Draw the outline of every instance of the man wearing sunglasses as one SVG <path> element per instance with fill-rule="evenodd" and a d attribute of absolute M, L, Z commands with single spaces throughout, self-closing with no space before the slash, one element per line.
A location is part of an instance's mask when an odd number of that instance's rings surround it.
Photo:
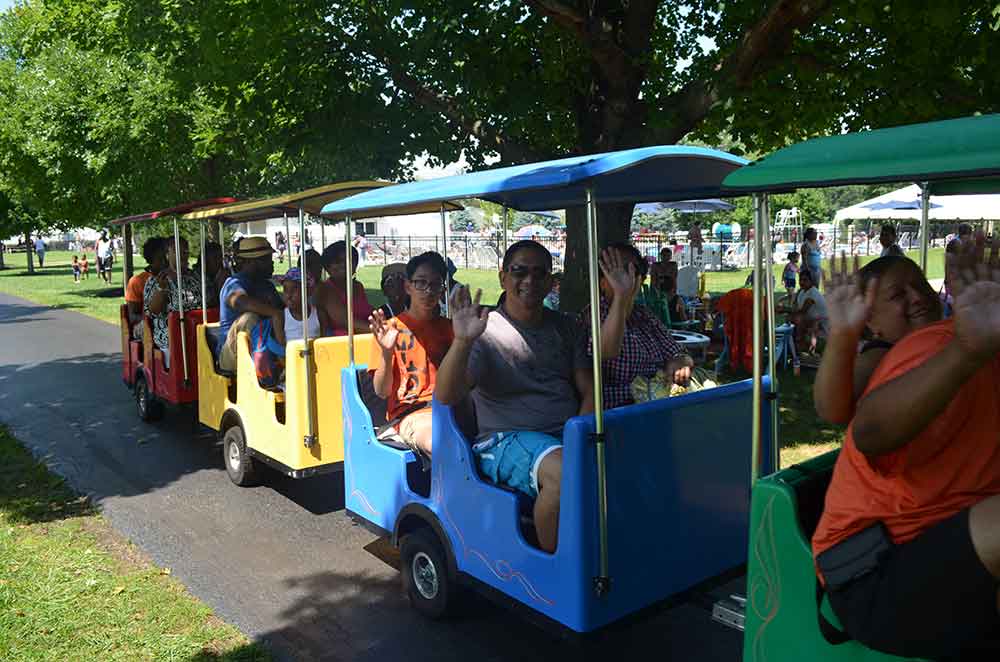
<path fill-rule="evenodd" d="M 452 295 L 450 303 L 454 340 L 438 372 L 436 396 L 442 404 L 454 405 L 471 393 L 476 409 L 479 432 L 473 449 L 482 472 L 491 480 L 523 492 L 535 499 L 534 522 L 540 548 L 549 552 L 556 550 L 561 486 L 561 432 L 567 418 L 593 411 L 593 383 L 591 369 L 574 321 L 567 315 L 545 308 L 543 303 L 552 286 L 552 257 L 540 243 L 525 240 L 511 245 L 503 259 L 500 281 L 504 294 L 493 313 L 480 306 L 481 290 L 473 298 L 464 285 Z"/>
<path fill-rule="evenodd" d="M 447 272 L 444 260 L 436 252 L 427 252 L 411 259 L 405 267 L 404 293 L 409 299 L 409 307 L 389 320 L 381 309 L 375 311 L 369 319 L 373 340 L 370 363 L 375 393 L 387 401 L 387 422 L 395 427 L 403 441 L 412 448 L 430 456 L 432 452 L 432 434 L 431 404 L 439 368 L 453 338 L 451 322 L 440 314 L 439 297 L 445 286 Z"/>

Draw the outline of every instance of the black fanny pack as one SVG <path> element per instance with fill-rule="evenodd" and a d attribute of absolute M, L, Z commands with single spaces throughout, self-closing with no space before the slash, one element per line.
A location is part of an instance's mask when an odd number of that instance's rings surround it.
<path fill-rule="evenodd" d="M 853 535 L 818 555 L 817 564 L 823 576 L 828 591 L 835 591 L 864 576 L 875 570 L 893 548 L 894 544 L 884 524 L 879 522 Z"/>
<path fill-rule="evenodd" d="M 822 613 L 822 605 L 824 592 L 836 591 L 876 570 L 895 546 L 884 524 L 879 522 L 831 547 L 816 557 L 817 565 L 825 581 L 825 588 L 817 579 L 816 590 L 817 615 L 820 632 L 827 642 L 833 645 L 837 645 L 850 641 L 852 637 L 829 622 Z"/>

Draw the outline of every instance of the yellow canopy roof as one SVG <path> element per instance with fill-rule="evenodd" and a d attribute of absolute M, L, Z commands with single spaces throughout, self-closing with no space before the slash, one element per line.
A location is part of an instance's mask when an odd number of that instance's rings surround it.
<path fill-rule="evenodd" d="M 395 185 L 391 182 L 371 181 L 351 181 L 347 182 L 334 183 L 301 191 L 259 200 L 238 203 L 193 211 L 182 216 L 182 220 L 217 220 L 227 223 L 238 223 L 276 217 L 284 213 L 297 214 L 299 208 L 314 216 L 321 216 L 321 209 L 328 204 L 358 194 L 376 189 Z M 399 214 L 408 214 L 438 212 L 441 208 L 441 203 L 416 204 L 404 211 L 395 211 Z M 460 205 L 445 202 L 445 207 L 448 211 L 463 209 Z M 356 215 L 352 213 L 352 218 L 365 218 L 382 215 L 378 213 Z M 334 216 L 326 215 L 330 219 L 342 219 L 343 215 Z"/>

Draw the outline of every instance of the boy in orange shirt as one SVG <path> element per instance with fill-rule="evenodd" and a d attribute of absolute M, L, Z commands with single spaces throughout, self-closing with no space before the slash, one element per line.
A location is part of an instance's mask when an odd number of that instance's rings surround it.
<path fill-rule="evenodd" d="M 441 256 L 433 252 L 426 252 L 410 260 L 406 267 L 405 291 L 410 298 L 409 308 L 388 321 L 381 310 L 376 310 L 369 319 L 371 330 L 374 336 L 370 364 L 375 392 L 388 401 L 387 421 L 394 424 L 404 442 L 429 456 L 432 452 L 431 423 L 431 403 L 438 369 L 453 340 L 452 321 L 441 316 L 439 302 L 447 277 L 447 267 Z"/>

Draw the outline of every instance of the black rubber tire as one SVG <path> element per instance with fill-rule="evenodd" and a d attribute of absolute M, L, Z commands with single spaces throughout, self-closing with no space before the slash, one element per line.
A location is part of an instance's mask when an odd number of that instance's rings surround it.
<path fill-rule="evenodd" d="M 260 472 L 255 462 L 248 452 L 243 431 L 241 425 L 235 424 L 227 428 L 223 436 L 223 457 L 226 470 L 232 482 L 237 486 L 246 487 L 260 484 Z"/>
<path fill-rule="evenodd" d="M 400 548 L 402 582 L 412 607 L 424 617 L 434 620 L 443 619 L 449 615 L 456 601 L 456 587 L 449 577 L 446 556 L 436 534 L 429 528 L 421 528 L 403 537 Z M 414 572 L 423 572 L 419 582 Z"/>
<path fill-rule="evenodd" d="M 144 422 L 150 423 L 162 419 L 164 414 L 164 405 L 150 392 L 144 375 L 141 373 L 136 377 L 133 391 L 139 418 Z"/>

